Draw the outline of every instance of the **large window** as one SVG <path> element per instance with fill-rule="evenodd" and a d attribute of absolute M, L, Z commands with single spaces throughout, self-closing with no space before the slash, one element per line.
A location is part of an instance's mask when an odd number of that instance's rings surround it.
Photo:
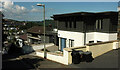
<path fill-rule="evenodd" d="M 76 27 L 76 22 L 75 20 L 73 24 L 75 25 L 73 25 L 75 29 Z"/>
<path fill-rule="evenodd" d="M 76 28 L 76 21 L 66 21 L 65 23 L 65 27 L 68 28 Z"/>
<path fill-rule="evenodd" d="M 66 20 L 65 25 L 65 27 L 68 28 L 68 22 Z"/>
<path fill-rule="evenodd" d="M 102 29 L 103 25 L 103 20 L 101 19 L 97 20 L 96 21 L 96 29 Z"/>
<path fill-rule="evenodd" d="M 69 21 L 69 27 L 72 28 L 72 23 L 73 22 Z"/>

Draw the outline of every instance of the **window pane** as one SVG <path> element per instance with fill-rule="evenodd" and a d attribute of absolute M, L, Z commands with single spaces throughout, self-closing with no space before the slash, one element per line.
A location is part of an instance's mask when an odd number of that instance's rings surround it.
<path fill-rule="evenodd" d="M 65 25 L 66 29 L 68 26 L 68 22 L 66 20 Z"/>
<path fill-rule="evenodd" d="M 98 20 L 96 20 L 96 29 L 98 29 Z"/>
<path fill-rule="evenodd" d="M 76 21 L 74 21 L 74 28 L 76 28 Z"/>
<path fill-rule="evenodd" d="M 69 25 L 71 29 L 72 25 L 71 21 L 70 20 Z"/>

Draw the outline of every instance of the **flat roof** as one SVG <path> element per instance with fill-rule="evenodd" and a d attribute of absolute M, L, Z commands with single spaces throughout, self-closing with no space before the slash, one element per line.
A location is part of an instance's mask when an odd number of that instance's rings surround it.
<path fill-rule="evenodd" d="M 52 18 L 56 17 L 60 17 L 71 16 L 77 16 L 80 15 L 78 16 L 86 15 L 90 15 L 101 14 L 105 15 L 103 14 L 107 15 L 106 14 L 119 13 L 115 11 L 107 11 L 105 12 L 77 12 L 71 13 L 59 14 L 53 15 Z"/>

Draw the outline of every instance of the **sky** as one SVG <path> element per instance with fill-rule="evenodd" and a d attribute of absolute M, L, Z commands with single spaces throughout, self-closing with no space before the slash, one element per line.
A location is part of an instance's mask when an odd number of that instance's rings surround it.
<path fill-rule="evenodd" d="M 2 5 L 0 3 L 0 5 L 2 9 L 0 9 L 3 13 L 5 16 L 5 18 L 13 19 L 21 21 L 39 21 L 43 20 L 43 7 L 37 6 L 36 6 L 38 3 L 45 4 L 45 10 L 46 11 L 45 15 L 46 13 L 45 18 L 48 19 L 53 19 L 50 17 L 56 14 L 72 13 L 75 12 L 97 12 L 112 11 L 117 11 L 118 3 L 119 2 L 18 2 L 8 1 L 4 1 Z"/>
<path fill-rule="evenodd" d="M 67 1 L 72 2 L 118 2 L 120 0 L 29 0 L 29 2 L 69 2 Z M 12 0 L 10 1 L 19 2 L 28 2 L 28 0 Z M 0 0 L 3 1 L 5 0 Z"/>

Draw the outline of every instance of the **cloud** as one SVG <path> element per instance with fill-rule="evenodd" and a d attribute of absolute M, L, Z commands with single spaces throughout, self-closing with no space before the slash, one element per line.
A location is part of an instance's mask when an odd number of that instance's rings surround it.
<path fill-rule="evenodd" d="M 24 6 L 17 5 L 13 4 L 15 3 L 9 0 L 5 0 L 1 2 L 0 3 L 0 7 L 2 7 L 3 9 L 0 8 L 0 12 L 1 10 L 5 16 L 5 18 L 13 19 L 18 20 L 38 20 L 43 19 L 38 17 L 43 17 L 43 8 L 34 6 L 31 6 L 31 10 L 29 7 L 29 9 Z M 51 8 L 46 8 L 46 14 L 49 13 L 50 10 L 54 10 Z"/>
<path fill-rule="evenodd" d="M 41 12 L 41 10 L 37 8 L 33 8 L 32 7 L 31 12 Z"/>
<path fill-rule="evenodd" d="M 4 1 L 3 7 L 4 11 L 9 11 L 11 13 L 18 14 L 22 15 L 20 14 L 28 13 L 28 11 L 25 7 L 17 5 L 14 5 L 14 3 L 10 1 L 6 1 L 5 3 Z"/>
<path fill-rule="evenodd" d="M 37 13 L 38 12 L 42 12 L 42 9 L 41 8 L 37 8 L 33 6 L 32 7 L 31 12 Z"/>
<path fill-rule="evenodd" d="M 3 10 L 2 8 L 1 10 L 5 16 L 5 17 L 13 19 L 16 18 L 14 19 L 19 19 L 21 17 L 23 17 L 23 19 L 26 19 L 22 16 L 24 16 L 28 14 L 29 12 L 29 10 L 23 6 L 15 5 L 14 4 L 12 1 L 3 1 L 5 2 L 1 2 Z"/>

